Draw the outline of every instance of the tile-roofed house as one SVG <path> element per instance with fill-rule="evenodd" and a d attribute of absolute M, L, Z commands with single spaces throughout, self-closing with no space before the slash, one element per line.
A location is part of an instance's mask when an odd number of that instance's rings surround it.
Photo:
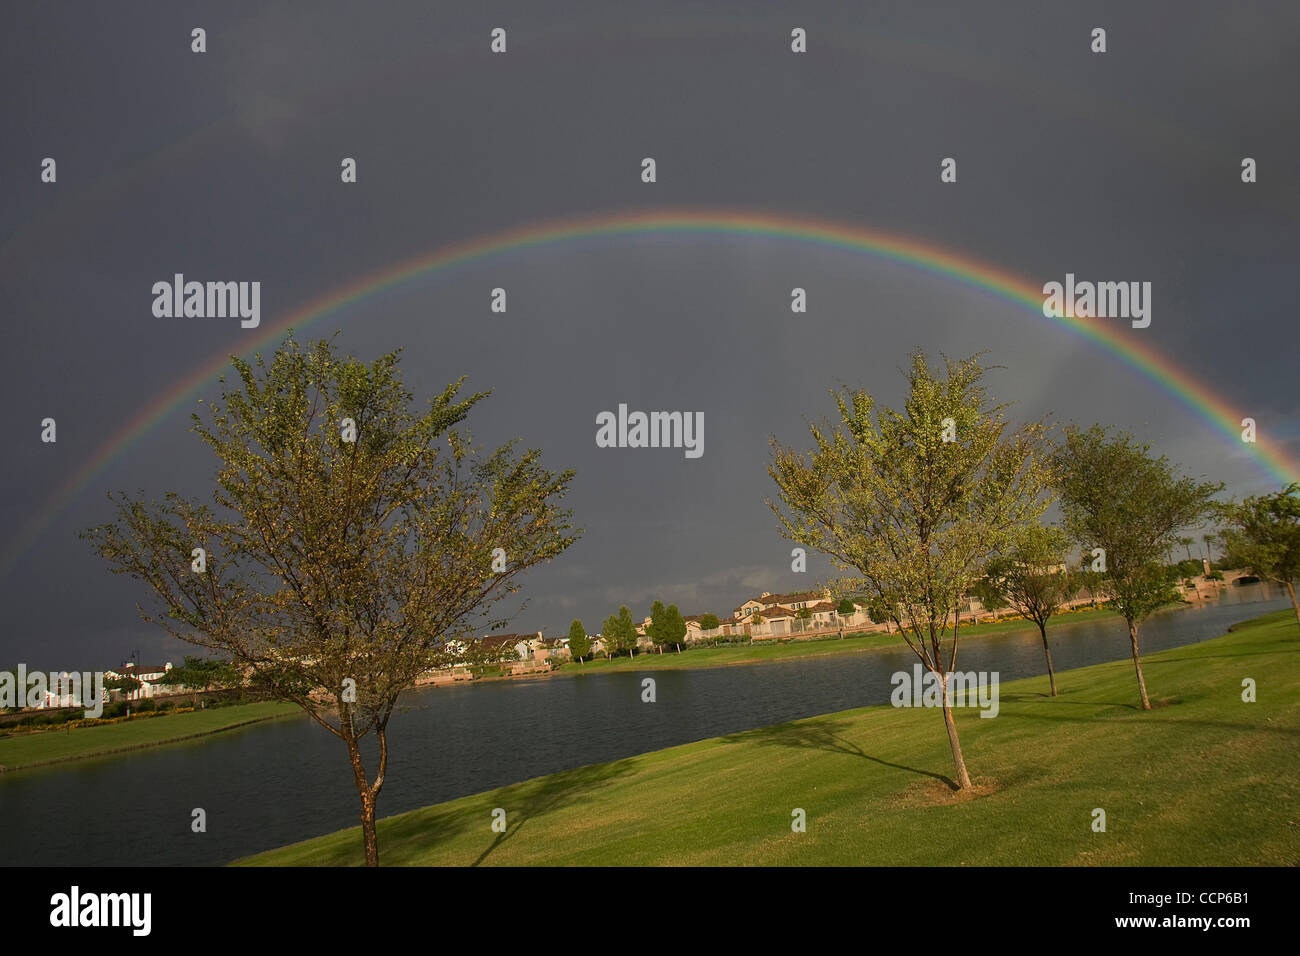
<path fill-rule="evenodd" d="M 777 604 L 773 604 L 751 614 L 751 617 L 757 616 L 765 620 L 791 618 L 795 617 L 797 613 L 795 609 Z"/>
<path fill-rule="evenodd" d="M 530 642 L 539 637 L 538 633 L 528 634 L 502 633 L 500 634 L 488 634 L 476 641 L 477 646 L 485 651 L 489 651 L 501 648 L 505 646 L 512 646 L 516 657 L 521 660 L 529 658 L 531 651 Z"/>
<path fill-rule="evenodd" d="M 829 598 L 829 592 L 813 590 L 814 591 L 799 592 L 777 595 L 764 595 L 760 600 L 765 605 L 783 605 L 795 610 L 810 606 L 815 603 L 824 602 Z"/>
<path fill-rule="evenodd" d="M 757 598 L 751 599 L 740 606 L 734 612 L 736 619 L 741 620 L 747 619 L 756 611 L 764 611 L 775 606 L 784 607 L 796 611 L 830 599 L 830 592 L 825 590 L 810 590 L 810 591 L 779 594 L 764 592 Z"/>
<path fill-rule="evenodd" d="M 114 678 L 129 677 L 139 681 L 139 686 L 132 690 L 119 692 L 124 699 L 133 700 L 152 698 L 163 686 L 160 680 L 174 667 L 170 661 L 159 665 L 140 665 L 126 662 L 121 668 L 104 672 L 105 678 Z M 178 692 L 184 688 L 177 687 Z"/>

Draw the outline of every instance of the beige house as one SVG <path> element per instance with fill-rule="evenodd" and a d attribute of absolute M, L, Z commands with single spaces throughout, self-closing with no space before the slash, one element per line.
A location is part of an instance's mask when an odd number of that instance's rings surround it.
<path fill-rule="evenodd" d="M 745 620 L 756 612 L 765 612 L 769 609 L 782 608 L 793 613 L 813 606 L 831 601 L 831 594 L 829 590 L 809 591 L 774 595 L 765 591 L 757 598 L 747 601 L 735 610 L 734 617 L 739 620 Z"/>

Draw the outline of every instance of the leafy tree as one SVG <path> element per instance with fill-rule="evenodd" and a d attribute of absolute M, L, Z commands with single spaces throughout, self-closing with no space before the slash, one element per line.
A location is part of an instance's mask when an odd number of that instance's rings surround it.
<path fill-rule="evenodd" d="M 230 661 L 216 658 L 186 655 L 183 664 L 178 667 L 174 666 L 159 679 L 159 683 L 173 688 L 184 687 L 193 690 L 192 699 L 197 702 L 197 693 L 209 690 L 214 687 L 236 686 L 242 682 L 237 669 Z"/>
<path fill-rule="evenodd" d="M 986 569 L 986 577 L 976 581 L 971 590 L 972 595 L 988 610 L 994 612 L 994 621 L 998 619 L 997 611 L 1004 609 L 1008 606 L 1005 597 L 1000 590 L 993 582 L 988 579 Z"/>
<path fill-rule="evenodd" d="M 603 623 L 601 635 L 602 646 L 608 660 L 612 659 L 613 654 L 618 651 L 617 633 L 618 629 L 618 617 L 610 614 Z"/>
<path fill-rule="evenodd" d="M 715 614 L 709 613 L 700 616 L 699 625 L 702 630 L 716 630 L 720 625 L 720 620 Z"/>
<path fill-rule="evenodd" d="M 878 594 L 870 596 L 863 608 L 874 625 L 885 624 L 888 633 L 892 633 L 892 624 L 895 617 L 894 609 L 884 596 Z"/>
<path fill-rule="evenodd" d="M 1180 560 L 1166 568 L 1166 580 L 1172 584 L 1190 584 L 1190 578 L 1202 573 L 1202 567 L 1200 562 L 1194 560 Z"/>
<path fill-rule="evenodd" d="M 1067 536 L 1059 529 L 1034 523 L 1017 529 L 1006 552 L 988 563 L 982 584 L 993 599 L 1010 606 L 1034 622 L 1039 628 L 1048 670 L 1051 696 L 1057 696 L 1057 688 L 1046 630 L 1049 619 L 1071 599 L 1078 589 L 1078 584 L 1066 566 Z"/>
<path fill-rule="evenodd" d="M 273 695 L 296 704 L 344 744 L 358 794 L 366 865 L 379 863 L 374 808 L 388 771 L 388 725 L 399 695 L 448 654 L 446 644 L 466 637 L 497 602 L 518 590 L 520 573 L 563 552 L 577 538 L 558 503 L 567 491 L 573 472 L 554 474 L 541 467 L 539 451 L 516 452 L 514 441 L 484 456 L 460 426 L 487 392 L 460 398 L 461 380 L 448 386 L 423 411 L 413 410 L 398 371 L 398 352 L 369 364 L 336 354 L 328 340 L 304 348 L 289 337 L 268 361 L 233 359 L 237 380 L 193 427 L 217 458 L 217 483 L 211 507 L 171 494 L 159 505 L 117 496 L 117 520 L 84 533 L 115 570 L 146 582 L 161 608 L 141 613 L 177 638 L 227 655 Z M 376 753 L 377 771 L 369 777 L 361 743 L 369 735 Z M 191 551 L 206 549 L 206 570 L 193 573 Z M 505 570 L 494 569 L 494 550 L 507 551 Z"/>
<path fill-rule="evenodd" d="M 569 640 L 569 647 L 572 657 L 582 664 L 585 657 L 591 653 L 592 643 L 588 637 L 580 620 L 575 619 L 571 624 L 568 634 Z"/>
<path fill-rule="evenodd" d="M 664 624 L 664 634 L 666 638 L 666 643 L 672 643 L 676 646 L 677 652 L 681 653 L 681 645 L 687 633 L 687 625 L 677 606 L 673 604 L 666 609 Z"/>
<path fill-rule="evenodd" d="M 1185 528 L 1197 526 L 1214 506 L 1213 498 L 1222 488 L 1222 484 L 1198 483 L 1187 477 L 1176 477 L 1167 457 L 1152 458 L 1148 445 L 1135 443 L 1129 434 L 1120 431 L 1112 436 L 1101 425 L 1084 430 L 1071 426 L 1056 455 L 1061 503 L 1067 530 L 1087 553 L 1094 548 L 1104 549 L 1107 589 L 1127 623 L 1142 709 L 1151 709 L 1144 679 L 1139 646 L 1139 625 L 1154 609 L 1180 599 L 1167 580 L 1161 560 Z"/>
<path fill-rule="evenodd" d="M 1014 430 L 1003 415 L 1006 406 L 987 403 L 978 356 L 959 361 L 945 359 L 945 369 L 933 370 L 918 349 L 908 370 L 909 392 L 902 411 L 880 406 L 864 389 L 834 393 L 841 422 L 810 425 L 816 448 L 807 454 L 780 447 L 773 438 L 773 461 L 769 469 L 786 510 L 769 501 L 787 538 L 827 554 L 840 569 L 859 572 L 862 588 L 872 595 L 877 609 L 899 626 L 901 636 L 940 684 L 943 715 L 960 789 L 971 785 L 951 708 L 948 679 L 956 658 L 960 625 L 957 614 L 961 600 L 978 579 L 987 557 L 1005 546 L 1014 527 L 1037 518 L 1047 505 L 1041 498 L 1049 480 L 1042 424 L 1028 424 Z"/>
<path fill-rule="evenodd" d="M 631 615 L 630 609 L 625 605 L 620 607 L 617 617 L 611 617 L 607 624 L 613 623 L 612 633 L 615 652 L 626 651 L 630 657 L 635 657 L 638 636 L 636 631 L 636 627 Z"/>
<path fill-rule="evenodd" d="M 1099 595 L 1103 601 L 1107 598 L 1106 585 L 1106 575 L 1102 572 L 1093 570 L 1093 559 L 1090 554 L 1085 553 L 1081 558 L 1078 565 L 1072 572 L 1080 588 L 1088 593 L 1091 606 L 1095 609 L 1098 605 L 1097 602 Z"/>
<path fill-rule="evenodd" d="M 649 625 L 647 629 L 647 636 L 662 654 L 663 645 L 669 642 L 667 614 L 667 610 L 661 600 L 655 600 L 652 606 Z"/>
<path fill-rule="evenodd" d="M 1218 536 L 1214 533 L 1206 533 L 1201 536 L 1205 546 L 1207 564 L 1212 564 L 1213 560 L 1211 548 L 1214 543 L 1218 540 Z"/>
<path fill-rule="evenodd" d="M 838 624 L 838 637 L 842 640 L 844 636 L 844 624 L 843 622 L 846 617 L 852 617 L 857 612 L 857 606 L 853 600 L 847 597 L 842 597 L 838 603 L 836 609 Z"/>
<path fill-rule="evenodd" d="M 1239 504 L 1231 503 L 1223 507 L 1220 512 L 1228 524 L 1222 539 L 1231 562 L 1247 569 L 1255 576 L 1278 584 L 1287 590 L 1300 624 L 1300 605 L 1297 601 L 1295 582 L 1300 575 L 1300 483 L 1293 483 L 1279 491 L 1268 495 L 1249 497 Z"/>
<path fill-rule="evenodd" d="M 125 702 L 125 714 L 129 717 L 131 713 L 130 701 L 131 695 L 138 691 L 143 685 L 139 679 L 127 673 L 119 673 L 113 676 L 105 676 L 103 686 L 110 691 L 117 691 L 122 695 Z"/>

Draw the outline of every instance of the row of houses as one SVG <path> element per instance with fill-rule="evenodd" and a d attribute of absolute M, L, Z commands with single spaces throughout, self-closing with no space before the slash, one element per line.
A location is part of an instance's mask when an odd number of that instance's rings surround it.
<path fill-rule="evenodd" d="M 164 684 L 161 679 L 174 667 L 170 661 L 160 665 L 148 665 L 124 664 L 119 670 L 107 670 L 103 672 L 105 684 L 117 678 L 133 677 L 138 681 L 138 685 L 130 691 L 112 690 L 104 686 L 101 695 L 101 703 L 110 703 L 113 699 L 128 700 L 138 700 L 182 692 L 187 688 Z M 47 687 L 34 709 L 91 708 L 94 694 L 89 686 L 83 686 L 79 678 L 75 691 L 65 675 L 49 678 L 56 685 Z"/>
<path fill-rule="evenodd" d="M 720 618 L 717 627 L 705 628 L 702 622 L 711 615 L 695 614 L 683 617 L 687 628 L 685 643 L 690 644 L 743 635 L 755 640 L 775 639 L 787 636 L 813 633 L 842 627 L 856 630 L 884 628 L 871 623 L 865 612 L 859 609 L 849 615 L 840 615 L 829 591 L 810 591 L 775 595 L 765 592 L 737 607 L 730 617 Z M 532 634 L 487 634 L 476 642 L 481 651 L 500 649 L 508 656 L 508 648 L 513 650 L 513 660 L 505 661 L 515 673 L 527 671 L 514 664 L 543 664 L 551 659 L 566 660 L 571 659 L 567 636 L 548 638 L 540 631 Z M 648 635 L 651 619 L 648 615 L 636 627 L 639 649 L 648 650 L 654 646 Z M 606 653 L 602 635 L 594 634 L 592 640 L 594 654 Z M 468 643 L 450 644 L 449 649 L 462 652 L 468 648 Z M 451 672 L 461 671 L 468 677 L 468 666 L 446 669 Z"/>
<path fill-rule="evenodd" d="M 867 632 L 892 630 L 892 624 L 872 622 L 866 610 L 856 605 L 851 613 L 840 614 L 839 603 L 828 589 L 777 594 L 763 592 L 735 607 L 729 617 L 718 616 L 717 627 L 705 628 L 702 622 L 713 615 L 695 614 L 684 617 L 687 629 L 685 640 L 687 644 L 742 637 L 757 641 L 816 636 L 837 631 Z M 571 658 L 567 637 L 546 638 L 540 631 L 535 634 L 488 635 L 481 639 L 485 647 L 511 644 L 517 661 L 542 663 L 552 658 L 567 659 Z M 1012 612 L 988 610 L 975 597 L 968 597 L 960 610 L 965 622 L 972 623 Z M 647 650 L 654 647 L 648 635 L 651 619 L 647 616 L 637 627 L 639 647 Z M 600 635 L 592 635 L 594 653 L 603 654 L 606 648 Z M 1091 603 L 1091 596 L 1080 596 L 1065 605 L 1071 607 Z"/>

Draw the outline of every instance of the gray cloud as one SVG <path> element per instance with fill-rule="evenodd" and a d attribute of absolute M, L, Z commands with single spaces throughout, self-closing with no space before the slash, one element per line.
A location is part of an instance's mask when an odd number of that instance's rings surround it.
<path fill-rule="evenodd" d="M 0 211 L 0 300 L 7 320 L 0 391 L 13 423 L 0 497 L 0 535 L 15 537 L 114 432 L 213 355 L 247 347 L 236 322 L 153 319 L 148 288 L 170 275 L 262 281 L 264 322 L 406 258 L 543 221 L 640 209 L 725 207 L 775 216 L 822 217 L 931 242 L 1037 284 L 1065 275 L 1152 281 L 1155 319 L 1140 339 L 1298 452 L 1292 310 L 1298 253 L 1293 106 L 1298 55 L 1290 4 L 1124 4 L 1065 10 L 1038 4 L 883 6 L 866 13 L 824 3 L 770 15 L 731 3 L 502 5 L 491 12 L 387 4 L 372 12 L 342 1 L 314 6 L 227 4 L 177 13 L 170 4 L 129 17 L 73 5 L 22 4 L 0 42 L 5 137 L 0 149 L 7 199 Z M 553 466 L 579 472 L 570 502 L 587 534 L 566 556 L 528 577 L 529 607 L 513 627 L 561 629 L 576 615 L 592 629 L 622 602 L 641 615 L 656 596 L 691 612 L 726 612 L 757 590 L 791 591 L 831 572 L 820 559 L 798 576 L 768 508 L 767 437 L 804 441 L 804 419 L 831 412 L 826 390 L 839 380 L 901 400 L 899 368 L 914 345 L 958 355 L 989 348 L 992 390 L 1025 417 L 1119 424 L 1240 495 L 1271 487 L 1276 479 L 1158 384 L 1027 310 L 960 282 L 857 253 L 753 236 L 658 234 L 545 245 L 482 259 L 375 295 L 312 326 L 362 357 L 401 345 L 409 387 L 422 398 L 461 374 L 495 391 L 473 424 L 485 445 L 519 435 Z M 61 666 L 113 664 L 149 639 L 133 611 L 139 588 L 109 575 L 74 532 L 104 518 L 107 489 L 205 491 L 213 466 L 188 430 L 187 409 L 168 416 L 72 499 L 1 583 L 0 656 Z M 704 411 L 706 455 L 595 447 L 594 415 L 617 406 Z M 492 58 L 486 30 L 499 23 L 510 30 L 510 53 Z M 1260 183 L 1244 187 L 1236 171 L 1244 154 L 1260 160 Z M 57 416 L 58 446 L 40 446 L 34 422 Z M 188 53 L 191 22 L 208 26 L 209 54 Z M 1106 24 L 1112 52 L 1090 55 L 1086 32 Z M 791 24 L 809 29 L 809 54 L 787 52 Z M 938 160 L 958 158 L 959 184 L 939 184 Z M 488 290 L 508 288 L 508 315 L 488 313 Z M 58 158 L 58 185 L 38 182 L 39 158 Z M 358 158 L 359 184 L 338 183 L 342 156 Z M 789 289 L 809 289 L 810 313 L 790 314 Z M 660 182 L 640 184 L 639 161 L 656 157 Z"/>

